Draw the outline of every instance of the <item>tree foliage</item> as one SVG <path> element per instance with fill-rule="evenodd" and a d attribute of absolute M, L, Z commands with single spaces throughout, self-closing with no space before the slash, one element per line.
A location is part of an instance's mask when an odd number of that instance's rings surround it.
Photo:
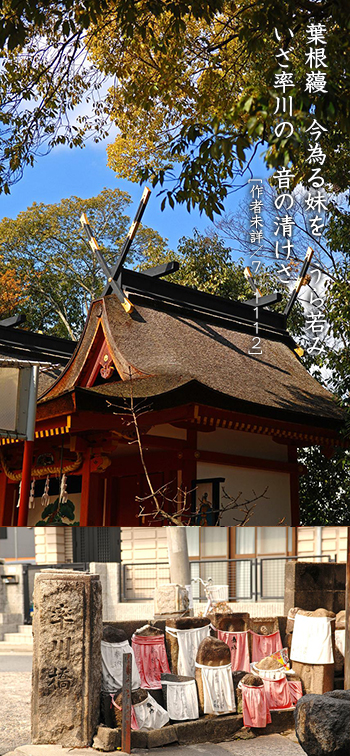
<path fill-rule="evenodd" d="M 318 446 L 299 450 L 299 460 L 307 469 L 307 474 L 300 479 L 300 497 L 302 524 L 344 524 L 350 513 L 348 504 L 350 487 L 350 454 L 346 446 L 349 442 L 350 432 L 350 247 L 349 243 L 350 225 L 350 212 L 346 208 L 344 198 L 330 196 L 325 221 L 325 231 L 320 238 L 311 237 L 303 197 L 305 191 L 301 188 L 293 194 L 294 204 L 289 214 L 295 224 L 293 231 L 293 244 L 290 259 L 294 264 L 295 275 L 290 277 L 291 286 L 297 277 L 308 245 L 313 247 L 314 255 L 311 269 L 322 273 L 317 287 L 314 282 L 319 279 L 312 276 L 307 286 L 302 288 L 299 298 L 306 314 L 311 311 L 310 306 L 311 297 L 321 296 L 322 314 L 325 319 L 325 328 L 320 337 L 323 349 L 322 353 L 315 355 L 309 352 L 310 341 L 306 330 L 299 338 L 305 350 L 303 363 L 323 385 L 334 393 L 345 412 L 345 424 L 343 436 L 345 448 L 339 448 L 332 457 L 325 456 Z M 250 253 L 249 234 L 249 204 L 243 199 L 238 213 L 226 215 L 216 223 L 217 228 L 232 245 L 235 254 L 240 253 L 246 256 Z M 273 189 L 267 185 L 264 189 L 264 237 L 260 250 L 261 258 L 268 263 L 276 259 L 274 228 L 275 209 L 273 203 L 276 195 Z"/>
<path fill-rule="evenodd" d="M 140 269 L 172 260 L 178 261 L 180 266 L 178 271 L 167 278 L 168 280 L 212 294 L 237 301 L 249 300 L 253 297 L 253 292 L 244 275 L 245 264 L 243 258 L 234 259 L 233 250 L 218 232 L 211 230 L 205 233 L 200 233 L 195 228 L 192 237 L 182 237 L 179 241 L 177 250 L 173 252 L 169 250 L 165 253 L 161 250 L 150 250 L 139 267 Z M 289 297 L 289 288 L 280 283 L 274 264 L 262 265 L 255 279 L 263 295 L 269 294 L 273 291 L 280 291 L 282 295 L 282 301 L 274 305 L 273 309 L 278 312 L 283 312 Z M 291 333 L 297 338 L 302 334 L 304 323 L 302 307 L 298 303 L 293 311 L 289 325 Z"/>
<path fill-rule="evenodd" d="M 28 299 L 26 291 L 21 282 L 14 269 L 4 264 L 0 255 L 0 319 L 4 319 L 17 313 L 18 309 L 25 305 Z"/>
<path fill-rule="evenodd" d="M 82 330 L 91 301 L 100 295 L 106 282 L 79 221 L 82 212 L 86 213 L 96 236 L 103 248 L 104 257 L 111 264 L 116 260 L 129 227 L 130 219 L 125 213 L 131 200 L 128 194 L 117 189 L 113 190 L 105 189 L 97 196 L 86 200 L 76 197 L 65 199 L 56 205 L 34 204 L 15 219 L 4 218 L 0 223 L 0 255 L 10 270 L 16 270 L 16 279 L 29 296 L 23 300 L 13 301 L 12 310 L 17 306 L 27 315 L 27 325 L 35 330 L 40 330 L 64 337 L 77 338 Z M 166 241 L 155 231 L 142 225 L 139 230 L 128 259 L 130 264 L 136 264 L 151 252 L 160 253 L 167 249 Z"/>
<path fill-rule="evenodd" d="M 341 449 L 337 449 L 332 457 L 327 458 L 319 447 L 312 447 L 303 450 L 302 460 L 307 469 L 307 474 L 300 477 L 301 525 L 348 525 L 350 520 L 350 453 Z"/>
<path fill-rule="evenodd" d="M 296 182 L 306 179 L 310 170 L 306 162 L 307 128 L 315 116 L 328 130 L 320 142 L 327 155 L 322 174 L 337 191 L 346 188 L 349 179 L 350 155 L 347 140 L 349 132 L 349 17 L 345 5 L 335 0 L 251 0 L 194 2 L 140 0 L 137 4 L 121 0 L 46 2 L 35 7 L 32 0 L 20 3 L 10 0 L 0 3 L 5 20 L 0 84 L 2 132 L 0 144 L 1 165 L 0 180 L 4 190 L 21 175 L 25 163 L 32 163 L 39 152 L 60 143 L 80 146 L 90 134 L 97 140 L 106 134 L 106 124 L 113 122 L 119 127 L 116 140 L 109 150 L 109 163 L 119 175 L 138 181 L 150 180 L 164 191 L 164 201 L 185 203 L 211 214 L 222 211 L 224 198 L 236 180 L 247 170 L 254 151 L 264 145 L 266 162 L 271 166 L 294 164 Z M 290 60 L 296 86 L 288 92 L 294 97 L 294 136 L 288 140 L 276 137 L 272 128 L 276 124 L 273 74 L 279 70 L 276 52 L 289 46 L 289 28 L 294 35 Z M 309 22 L 325 24 L 327 41 L 327 92 L 312 97 L 304 91 L 306 71 L 306 29 Z M 94 114 L 72 118 L 72 109 L 89 98 Z M 279 43 L 273 35 L 276 25 L 282 38 Z M 11 13 L 17 20 L 12 28 Z M 109 85 L 108 95 L 102 85 Z"/>

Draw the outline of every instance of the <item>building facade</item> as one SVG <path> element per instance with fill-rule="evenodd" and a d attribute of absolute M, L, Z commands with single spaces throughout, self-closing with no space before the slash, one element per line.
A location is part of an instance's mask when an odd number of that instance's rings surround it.
<path fill-rule="evenodd" d="M 344 416 L 331 395 L 304 368 L 298 356 L 296 345 L 287 331 L 286 316 L 264 307 L 259 308 L 259 351 L 252 349 L 257 317 L 251 303 L 234 302 L 165 281 L 153 276 L 123 269 L 121 284 L 131 306 L 127 313 L 113 293 L 93 302 L 83 333 L 69 362 L 56 375 L 43 375 L 41 381 L 32 472 L 34 489 L 27 518 L 27 525 L 50 524 L 57 515 L 65 525 L 73 520 L 83 526 L 131 526 L 154 524 L 154 499 L 149 499 L 152 488 L 160 508 L 155 524 L 164 526 L 177 511 L 183 525 L 231 526 L 248 518 L 251 525 L 274 526 L 282 522 L 293 527 L 299 524 L 298 479 L 304 471 L 297 461 L 297 448 L 316 444 L 327 453 L 335 445 L 343 443 L 339 434 Z M 15 439 L 3 438 L 0 450 L 0 525 L 15 525 L 24 444 Z M 63 474 L 67 475 L 67 492 L 70 503 L 59 514 L 57 503 Z M 41 507 L 42 493 L 47 493 L 50 512 Z"/>

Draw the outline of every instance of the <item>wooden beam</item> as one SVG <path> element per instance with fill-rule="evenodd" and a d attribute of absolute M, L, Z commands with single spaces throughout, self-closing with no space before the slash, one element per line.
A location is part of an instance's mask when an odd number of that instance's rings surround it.
<path fill-rule="evenodd" d="M 270 435 L 275 440 L 277 440 L 275 436 L 276 432 L 279 441 L 288 445 L 294 441 L 299 446 L 307 445 L 311 442 L 320 444 L 335 440 L 340 441 L 339 433 L 335 430 L 292 422 L 279 420 L 258 415 L 229 411 L 206 405 L 196 404 L 194 417 L 198 431 L 202 432 L 202 424 L 207 427 L 212 417 L 218 427 L 224 427 L 230 430 L 241 430 L 263 435 Z M 224 420 L 226 421 L 224 426 L 223 425 Z"/>
<path fill-rule="evenodd" d="M 261 458 L 244 456 L 219 452 L 200 450 L 193 452 L 187 449 L 183 451 L 184 460 L 192 457 L 197 459 L 197 461 L 234 467 L 238 467 L 250 469 L 263 470 L 279 473 L 285 473 L 289 474 L 292 472 L 297 473 L 298 469 L 298 465 L 293 462 L 286 462 L 278 460 L 265 459 Z"/>

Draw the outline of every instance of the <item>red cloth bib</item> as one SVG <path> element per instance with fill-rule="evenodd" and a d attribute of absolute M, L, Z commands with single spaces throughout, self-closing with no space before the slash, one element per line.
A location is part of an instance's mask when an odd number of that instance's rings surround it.
<path fill-rule="evenodd" d="M 288 708 L 292 707 L 292 702 L 288 683 L 285 677 L 278 680 L 271 680 L 265 679 L 263 680 L 267 703 L 269 710 Z"/>
<path fill-rule="evenodd" d="M 299 699 L 303 696 L 302 686 L 302 682 L 298 681 L 288 680 L 288 685 L 289 687 L 292 704 L 295 705 Z"/>
<path fill-rule="evenodd" d="M 170 673 L 165 647 L 164 636 L 142 636 L 132 635 L 132 647 L 134 654 L 137 667 L 140 675 L 142 689 L 159 689 L 162 687 L 161 682 L 161 673 Z"/>
<path fill-rule="evenodd" d="M 223 641 L 229 646 L 231 653 L 231 663 L 233 671 L 242 670 L 250 672 L 248 637 L 248 631 L 241 632 L 237 632 L 217 630 L 218 639 Z"/>
<path fill-rule="evenodd" d="M 282 644 L 279 631 L 276 632 L 270 635 L 260 635 L 250 630 L 252 637 L 252 662 L 257 662 L 277 651 L 282 650 Z"/>
<path fill-rule="evenodd" d="M 257 727 L 266 727 L 267 724 L 271 723 L 271 716 L 268 708 L 264 686 L 254 687 L 247 686 L 240 683 L 242 694 L 242 702 L 243 720 L 244 726 Z"/>

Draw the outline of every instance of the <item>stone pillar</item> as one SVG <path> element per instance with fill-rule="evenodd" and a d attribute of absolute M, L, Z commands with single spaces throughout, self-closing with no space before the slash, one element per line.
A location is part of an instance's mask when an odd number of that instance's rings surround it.
<path fill-rule="evenodd" d="M 313 611 L 321 607 L 336 613 L 345 608 L 346 563 L 322 563 L 294 561 L 285 563 L 285 572 L 284 614 L 286 617 L 291 607 L 297 607 L 309 611 Z"/>
<path fill-rule="evenodd" d="M 187 586 L 191 584 L 190 566 L 189 562 L 186 531 L 186 527 L 179 527 L 169 526 L 166 528 L 170 571 L 170 579 L 171 583 Z"/>
<path fill-rule="evenodd" d="M 103 621 L 117 621 L 120 616 L 120 573 L 121 567 L 120 563 L 110 562 L 98 563 L 94 562 L 90 562 L 89 567 L 90 572 L 99 575 L 102 587 L 102 595 Z"/>
<path fill-rule="evenodd" d="M 46 570 L 36 575 L 34 591 L 32 699 L 32 744 L 59 744 L 65 747 L 85 747 L 90 745 L 99 720 L 99 705 L 101 685 L 102 591 L 98 575 L 67 570 Z"/>

